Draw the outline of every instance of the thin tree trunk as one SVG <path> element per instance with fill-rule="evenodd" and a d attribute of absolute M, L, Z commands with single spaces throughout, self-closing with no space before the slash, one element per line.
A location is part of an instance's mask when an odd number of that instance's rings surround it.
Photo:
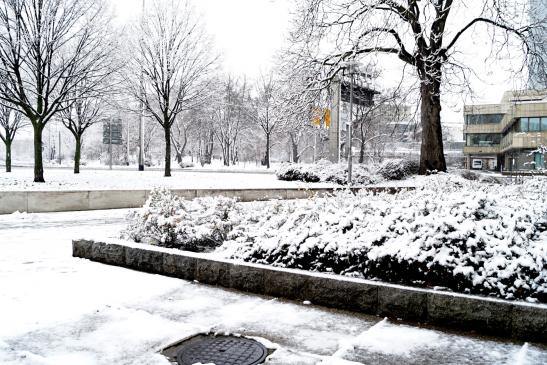
<path fill-rule="evenodd" d="M 440 84 L 436 81 L 429 80 L 422 82 L 420 89 L 421 97 L 421 114 L 422 138 L 419 173 L 423 175 L 431 171 L 446 171 L 446 164 L 444 155 L 440 112 L 441 114 L 440 89 Z"/>
<path fill-rule="evenodd" d="M 38 120 L 33 123 L 34 135 L 34 182 L 42 183 L 45 182 L 44 177 L 43 163 L 42 152 L 42 136 L 43 128 Z"/>
<path fill-rule="evenodd" d="M 76 134 L 75 137 L 75 146 L 74 165 L 74 173 L 79 175 L 80 171 L 81 149 L 81 136 Z"/>
<path fill-rule="evenodd" d="M 5 145 L 6 152 L 5 161 L 5 168 L 7 173 L 11 172 L 12 168 L 11 159 L 11 147 L 12 141 L 8 139 L 7 138 Z"/>
<path fill-rule="evenodd" d="M 297 144 L 293 134 L 290 134 L 290 143 L 292 159 L 292 162 L 297 163 L 299 162 L 298 147 L 298 142 Z"/>
<path fill-rule="evenodd" d="M 165 139 L 165 164 L 164 177 L 170 177 L 171 175 L 171 132 L 169 127 L 164 127 Z"/>
<path fill-rule="evenodd" d="M 270 136 L 268 133 L 266 136 L 266 148 L 265 161 L 267 169 L 271 168 L 270 167 Z"/>

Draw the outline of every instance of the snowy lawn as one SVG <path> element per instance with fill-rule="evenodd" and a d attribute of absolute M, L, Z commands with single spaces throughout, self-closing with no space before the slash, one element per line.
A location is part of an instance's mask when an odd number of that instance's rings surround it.
<path fill-rule="evenodd" d="M 274 365 L 339 364 L 505 364 L 509 365 L 544 364 L 547 357 L 547 349 L 541 346 L 470 337 L 403 325 L 368 316 L 362 316 L 239 293 L 165 277 L 109 266 L 71 257 L 71 239 L 93 235 L 116 236 L 122 227 L 126 211 L 81 212 L 38 214 L 14 214 L 0 217 L 0 363 L 8 365 L 107 365 L 116 364 L 169 365 L 156 351 L 172 342 L 198 332 L 211 330 L 256 336 L 276 343 L 279 347 L 268 363 Z"/>
<path fill-rule="evenodd" d="M 33 170 L 29 168 L 15 168 L 11 174 L 0 170 L 0 191 L 43 190 L 101 190 L 124 189 L 149 189 L 160 186 L 172 189 L 187 189 L 210 188 L 222 189 L 249 188 L 275 188 L 330 187 L 334 184 L 312 184 L 301 182 L 278 181 L 274 174 L 270 174 L 246 172 L 205 172 L 177 170 L 172 172 L 172 177 L 167 178 L 163 177 L 163 171 L 155 170 L 146 170 L 142 172 L 131 170 L 82 170 L 80 174 L 75 174 L 69 169 L 52 168 L 44 170 L 46 183 L 42 184 L 33 183 Z"/>
<path fill-rule="evenodd" d="M 143 211 L 132 217 L 123 235 L 136 241 L 191 250 L 216 247 L 216 255 L 277 266 L 341 274 L 423 287 L 437 287 L 470 294 L 481 294 L 507 299 L 521 299 L 547 303 L 547 178 L 528 179 L 524 185 L 499 185 L 467 180 L 458 175 L 440 174 L 422 178 L 423 186 L 411 191 L 403 191 L 394 195 L 383 193 L 375 195 L 364 191 L 354 195 L 349 192 L 339 192 L 333 197 L 294 201 L 281 201 L 241 204 L 225 198 L 198 199 L 190 202 L 178 199 L 165 190 L 158 190 L 152 195 Z"/>

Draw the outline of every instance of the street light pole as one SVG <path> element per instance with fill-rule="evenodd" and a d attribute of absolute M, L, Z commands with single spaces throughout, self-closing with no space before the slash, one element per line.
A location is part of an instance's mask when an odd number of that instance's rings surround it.
<path fill-rule="evenodd" d="M 144 79 L 143 72 L 141 64 L 140 81 L 140 89 L 141 95 L 140 108 L 139 135 L 139 160 L 138 165 L 139 163 L 138 170 L 140 171 L 144 171 L 144 128 L 145 130 L 144 123 L 144 104 L 143 100 L 144 96 Z M 142 6 L 141 25 L 144 18 L 145 4 L 145 0 L 142 0 Z"/>
<path fill-rule="evenodd" d="M 352 182 L 352 131 L 353 113 L 354 79 L 354 71 L 353 69 L 354 65 L 353 63 L 349 65 L 350 75 L 350 103 L 349 114 L 348 137 L 348 142 L 347 140 L 348 146 L 348 186 L 351 186 Z"/>

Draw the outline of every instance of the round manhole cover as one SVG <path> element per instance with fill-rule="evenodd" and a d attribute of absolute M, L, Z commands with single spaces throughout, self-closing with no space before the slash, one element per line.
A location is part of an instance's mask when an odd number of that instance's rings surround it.
<path fill-rule="evenodd" d="M 177 352 L 177 361 L 179 365 L 208 364 L 214 363 L 216 365 L 254 365 L 262 363 L 266 358 L 268 353 L 266 348 L 258 342 L 250 339 L 232 336 L 219 336 L 215 337 L 206 337 L 189 344 Z"/>

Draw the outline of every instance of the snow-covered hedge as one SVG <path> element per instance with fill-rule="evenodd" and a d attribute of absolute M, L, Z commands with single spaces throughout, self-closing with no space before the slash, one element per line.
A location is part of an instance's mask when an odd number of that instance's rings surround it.
<path fill-rule="evenodd" d="M 386 180 L 400 180 L 410 176 L 418 173 L 419 167 L 419 163 L 416 161 L 401 159 L 397 159 L 395 160 L 387 160 L 382 163 L 378 169 L 378 173 Z"/>
<path fill-rule="evenodd" d="M 165 247 L 176 248 L 192 251 L 206 251 L 221 245 L 234 224 L 233 217 L 238 217 L 235 200 L 221 197 L 213 198 L 200 198 L 192 200 L 185 200 L 180 198 L 164 188 L 153 189 L 142 210 L 131 213 L 128 217 L 128 226 L 122 233 L 122 238 L 130 239 L 136 242 L 142 242 Z"/>
<path fill-rule="evenodd" d="M 347 184 L 347 164 L 334 164 L 326 160 L 322 160 L 314 164 L 289 163 L 281 165 L 277 172 L 277 177 L 279 180 L 312 182 L 331 182 L 343 185 Z M 354 185 L 364 185 L 376 183 L 382 180 L 400 180 L 418 173 L 418 162 L 401 159 L 396 160 L 387 160 L 377 167 L 371 167 L 361 164 L 357 164 L 353 165 L 352 178 Z"/>
<path fill-rule="evenodd" d="M 344 185 L 347 184 L 347 164 L 334 164 L 325 160 L 321 160 L 314 164 L 298 164 L 290 163 L 282 164 L 277 170 L 276 175 L 279 180 L 313 182 L 331 182 Z M 380 181 L 380 177 L 366 166 L 361 164 L 357 164 L 353 166 L 352 177 L 353 183 L 357 185 L 366 185 Z"/>
<path fill-rule="evenodd" d="M 227 256 L 248 261 L 287 267 L 357 276 L 397 283 L 429 287 L 444 287 L 458 292 L 481 294 L 510 299 L 529 299 L 547 303 L 547 180 L 532 180 L 521 186 L 510 186 L 502 190 L 497 186 L 474 183 L 442 174 L 431 178 L 431 186 L 415 191 L 402 192 L 396 195 L 361 193 L 355 196 L 343 191 L 333 198 L 291 202 L 278 202 L 268 205 L 259 215 L 254 212 L 246 216 L 229 235 L 229 240 L 220 248 Z"/>
<path fill-rule="evenodd" d="M 466 180 L 459 175 L 439 174 L 427 177 L 425 187 L 392 195 L 361 192 L 355 195 L 343 190 L 332 197 L 290 201 L 276 201 L 248 204 L 222 198 L 183 201 L 160 189 L 152 195 L 143 212 L 135 214 L 126 232 L 126 237 L 172 247 L 195 248 L 196 243 L 209 242 L 213 248 L 224 242 L 215 254 L 247 261 L 285 267 L 341 274 L 423 287 L 443 287 L 458 292 L 480 294 L 509 299 L 524 299 L 547 303 L 547 178 L 532 178 L 522 185 L 501 186 Z"/>

